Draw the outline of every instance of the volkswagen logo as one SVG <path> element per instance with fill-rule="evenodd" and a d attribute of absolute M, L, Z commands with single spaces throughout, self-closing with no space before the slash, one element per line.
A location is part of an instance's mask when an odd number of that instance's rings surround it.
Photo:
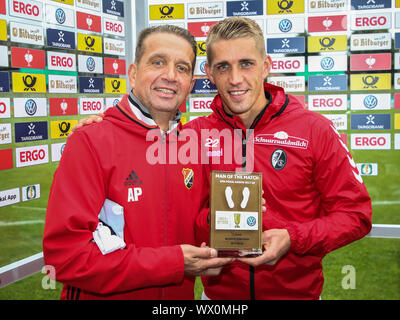
<path fill-rule="evenodd" d="M 322 69 L 327 70 L 331 70 L 334 66 L 334 59 L 330 57 L 325 57 L 321 60 L 320 64 L 322 68 Z"/>
<path fill-rule="evenodd" d="M 279 28 L 281 32 L 285 32 L 285 33 L 290 31 L 292 28 L 292 22 L 288 19 L 284 19 L 279 22 Z"/>
<path fill-rule="evenodd" d="M 86 62 L 87 69 L 91 72 L 93 72 L 95 69 L 95 60 L 91 57 L 89 57 Z"/>
<path fill-rule="evenodd" d="M 36 113 L 37 109 L 37 105 L 35 101 L 32 99 L 30 99 L 26 101 L 25 106 L 25 110 L 28 115 L 32 116 Z"/>
<path fill-rule="evenodd" d="M 377 106 L 378 102 L 378 99 L 373 95 L 369 95 L 365 97 L 363 101 L 364 106 L 368 109 L 373 109 Z"/>
<path fill-rule="evenodd" d="M 200 71 L 204 74 L 206 74 L 205 69 L 205 67 L 206 61 L 202 61 L 204 62 L 201 62 L 200 67 Z"/>
<path fill-rule="evenodd" d="M 64 10 L 63 10 L 60 8 L 59 8 L 55 11 L 55 15 L 56 21 L 60 24 L 64 24 L 64 23 L 66 20 L 66 16 Z"/>
<path fill-rule="evenodd" d="M 253 216 L 249 216 L 246 221 L 249 226 L 251 227 L 255 225 L 257 221 L 255 217 Z"/>

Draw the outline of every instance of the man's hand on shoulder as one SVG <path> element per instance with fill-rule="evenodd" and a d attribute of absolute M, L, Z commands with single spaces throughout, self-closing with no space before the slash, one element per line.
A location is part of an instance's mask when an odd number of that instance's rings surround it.
<path fill-rule="evenodd" d="M 79 120 L 79 121 L 71 130 L 70 134 L 68 135 L 69 137 L 73 134 L 75 130 L 84 126 L 94 123 L 98 123 L 102 121 L 104 117 L 104 113 L 100 113 L 96 115 L 90 115 L 90 116 Z"/>

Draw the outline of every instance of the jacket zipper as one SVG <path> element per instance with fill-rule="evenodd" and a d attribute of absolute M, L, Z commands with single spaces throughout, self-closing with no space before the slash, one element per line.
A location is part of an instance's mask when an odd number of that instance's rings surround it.
<path fill-rule="evenodd" d="M 246 146 L 247 148 L 247 142 L 251 134 L 250 132 L 246 138 L 246 133 L 242 133 L 242 171 L 245 172 L 246 170 L 246 155 L 247 151 Z M 250 294 L 250 298 L 251 300 L 255 300 L 255 285 L 254 268 L 253 266 L 249 266 L 249 278 Z"/>
<path fill-rule="evenodd" d="M 165 194 L 164 203 L 164 227 L 163 242 L 164 246 L 167 246 L 167 232 L 168 210 L 168 171 L 166 162 L 167 156 L 167 148 L 166 141 L 167 135 L 166 133 L 162 131 L 161 133 L 162 137 L 162 146 L 163 148 L 165 144 L 165 152 L 163 152 L 164 170 L 164 185 L 165 189 L 164 196 Z M 164 286 L 161 289 L 161 300 L 165 300 L 165 295 L 166 295 Z"/>

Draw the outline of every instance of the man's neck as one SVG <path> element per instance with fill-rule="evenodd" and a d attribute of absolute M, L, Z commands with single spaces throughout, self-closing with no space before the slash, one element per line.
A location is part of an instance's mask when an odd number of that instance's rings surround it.
<path fill-rule="evenodd" d="M 139 110 L 142 115 L 144 115 L 149 122 L 153 123 L 153 125 L 158 125 L 162 131 L 167 132 L 171 129 L 171 122 L 178 123 L 180 119 L 180 111 L 174 112 L 165 112 L 153 110 L 153 108 L 149 108 L 142 103 L 134 94 L 132 90 L 130 93 L 130 98 L 131 102 L 134 102 L 134 107 Z"/>

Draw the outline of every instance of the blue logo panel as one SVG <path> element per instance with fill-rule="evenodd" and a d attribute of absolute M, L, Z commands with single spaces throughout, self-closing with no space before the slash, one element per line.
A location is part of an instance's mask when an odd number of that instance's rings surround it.
<path fill-rule="evenodd" d="M 354 10 L 373 10 L 378 9 L 391 8 L 391 0 L 351 0 L 351 9 Z"/>
<path fill-rule="evenodd" d="M 266 43 L 267 51 L 268 54 L 289 53 L 304 53 L 305 51 L 305 38 L 303 37 L 288 37 L 286 38 L 271 38 L 267 39 Z"/>
<path fill-rule="evenodd" d="M 208 79 L 196 79 L 194 86 L 191 92 L 193 94 L 215 94 L 217 93 L 217 89 L 215 85 L 211 83 L 212 82 Z"/>
<path fill-rule="evenodd" d="M 308 78 L 308 87 L 310 92 L 315 91 L 347 91 L 347 75 L 343 74 L 344 75 L 310 75 Z"/>
<path fill-rule="evenodd" d="M 228 1 L 227 4 L 227 16 L 246 16 L 263 15 L 263 0 L 255 0 L 253 1 Z"/>
<path fill-rule="evenodd" d="M 46 30 L 47 38 L 47 46 L 63 49 L 75 49 L 75 34 L 76 33 L 57 29 L 48 29 Z"/>
<path fill-rule="evenodd" d="M 391 114 L 374 113 L 369 114 L 351 114 L 351 130 L 387 130 L 391 129 Z"/>
<path fill-rule="evenodd" d="M 107 14 L 109 14 L 120 17 L 124 17 L 124 5 L 122 1 L 114 0 L 103 0 L 103 12 Z"/>
<path fill-rule="evenodd" d="M 10 90 L 10 86 L 9 73 L 7 72 L 0 72 L 0 92 L 9 92 Z"/>
<path fill-rule="evenodd" d="M 400 49 L 400 33 L 395 33 L 395 49 Z"/>
<path fill-rule="evenodd" d="M 15 123 L 15 142 L 17 143 L 24 142 L 28 142 L 42 140 L 48 140 L 48 130 L 46 121 L 41 121 L 39 122 L 33 122 Z"/>
<path fill-rule="evenodd" d="M 103 78 L 89 77 L 79 77 L 79 89 L 80 93 L 85 93 L 94 94 L 103 93 Z"/>

